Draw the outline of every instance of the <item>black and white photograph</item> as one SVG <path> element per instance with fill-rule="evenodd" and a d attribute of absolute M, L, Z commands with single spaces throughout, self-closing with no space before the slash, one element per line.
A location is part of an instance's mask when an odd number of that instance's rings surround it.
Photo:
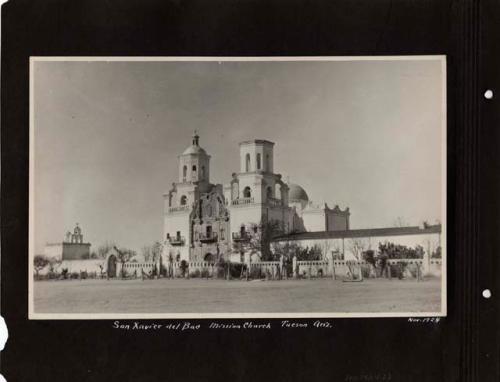
<path fill-rule="evenodd" d="M 284 57 L 30 57 L 30 148 L 29 313 L 29 319 L 198 318 L 416 317 L 446 316 L 446 56 Z"/>

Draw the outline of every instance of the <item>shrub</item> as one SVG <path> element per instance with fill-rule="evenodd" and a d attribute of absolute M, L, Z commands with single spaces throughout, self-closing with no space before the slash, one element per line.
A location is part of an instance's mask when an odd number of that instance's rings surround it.
<path fill-rule="evenodd" d="M 369 264 L 375 266 L 375 254 L 373 250 L 368 250 L 362 253 L 362 259 Z"/>
<path fill-rule="evenodd" d="M 163 276 L 167 276 L 167 269 L 165 265 L 161 264 L 160 265 L 160 275 Z"/>
<path fill-rule="evenodd" d="M 251 267 L 249 274 L 250 278 L 255 279 L 261 279 L 262 277 L 262 273 L 260 267 Z"/>
<path fill-rule="evenodd" d="M 241 274 L 242 274 L 243 264 L 229 264 L 230 270 L 230 276 L 233 278 L 240 278 Z"/>
<path fill-rule="evenodd" d="M 396 278 L 401 279 L 403 278 L 403 270 L 400 264 L 389 264 L 388 266 L 390 269 L 390 274 L 392 278 Z"/>
<path fill-rule="evenodd" d="M 370 276 L 370 266 L 368 265 L 361 265 L 361 270 L 363 278 L 369 278 Z"/>
<path fill-rule="evenodd" d="M 187 272 L 189 267 L 188 263 L 184 260 L 183 259 L 180 263 L 180 267 L 182 276 L 184 276 L 186 272 Z"/>
<path fill-rule="evenodd" d="M 46 279 L 52 280 L 60 278 L 59 277 L 59 276 L 56 272 L 50 271 L 49 271 L 46 276 Z"/>
<path fill-rule="evenodd" d="M 174 277 L 183 277 L 184 275 L 181 269 L 180 268 L 176 268 L 174 271 Z"/>
<path fill-rule="evenodd" d="M 189 276 L 195 278 L 199 278 L 201 274 L 199 270 L 197 269 L 189 273 Z"/>
<path fill-rule="evenodd" d="M 79 277 L 79 273 L 77 272 L 72 272 L 70 275 L 70 279 L 78 279 Z"/>
<path fill-rule="evenodd" d="M 69 273 L 68 275 L 68 270 L 67 268 L 63 268 L 61 272 L 61 275 L 63 279 L 68 279 Z"/>
<path fill-rule="evenodd" d="M 216 277 L 221 279 L 225 278 L 225 269 L 222 267 L 217 267 L 216 273 Z"/>
<path fill-rule="evenodd" d="M 210 276 L 209 271 L 205 268 L 203 269 L 202 269 L 201 273 L 201 277 L 204 278 L 208 278 Z"/>

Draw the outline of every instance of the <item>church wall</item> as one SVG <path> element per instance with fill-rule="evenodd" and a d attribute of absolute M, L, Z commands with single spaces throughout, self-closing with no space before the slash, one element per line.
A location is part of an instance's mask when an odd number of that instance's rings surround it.
<path fill-rule="evenodd" d="M 217 247 L 217 243 L 206 244 L 196 245 L 191 249 L 190 261 L 209 261 L 209 259 L 205 259 L 208 254 L 211 254 L 214 262 L 216 261 L 217 255 L 224 256 L 226 260 L 229 258 L 231 252 L 230 241 L 225 241 L 223 242 L 219 242 L 219 245 Z"/>
<path fill-rule="evenodd" d="M 104 259 L 92 259 L 88 260 L 74 260 L 68 261 L 64 260 L 58 268 L 59 272 L 63 269 L 68 269 L 68 273 L 79 272 L 86 272 L 91 273 L 95 272 L 95 273 L 99 274 L 106 269 L 106 263 Z"/>
<path fill-rule="evenodd" d="M 244 191 L 246 187 L 249 187 L 251 191 L 251 196 L 255 203 L 261 203 L 262 199 L 262 179 L 256 178 L 255 174 L 251 174 L 245 175 L 240 174 L 238 177 L 239 181 L 239 198 L 244 198 Z"/>
<path fill-rule="evenodd" d="M 248 171 L 249 172 L 255 171 L 256 166 L 255 159 L 255 152 L 254 147 L 249 145 L 244 145 L 246 146 L 240 146 L 240 172 L 242 173 L 247 172 L 247 162 L 246 158 L 248 153 L 250 156 L 250 162 L 249 166 Z"/>
<path fill-rule="evenodd" d="M 232 206 L 230 209 L 230 221 L 231 233 L 239 233 L 241 225 L 249 226 L 249 224 L 260 224 L 262 217 L 262 206 L 254 204 L 255 205 L 241 206 Z"/>
<path fill-rule="evenodd" d="M 47 244 L 44 249 L 44 255 L 48 258 L 50 258 L 60 260 L 62 259 L 63 248 L 63 244 L 62 243 L 58 243 L 56 244 Z"/>
<path fill-rule="evenodd" d="M 90 243 L 58 243 L 56 244 L 50 244 L 45 247 L 44 251 L 44 255 L 49 258 L 60 260 L 78 260 L 88 258 L 90 257 Z"/>
<path fill-rule="evenodd" d="M 179 160 L 179 182 L 186 182 L 202 180 L 209 181 L 209 158 L 204 156 L 192 155 L 182 155 Z M 184 172 L 184 165 L 187 168 Z M 192 167 L 195 166 L 195 169 Z"/>
<path fill-rule="evenodd" d="M 268 221 L 277 221 L 282 222 L 283 226 L 284 232 L 287 233 L 292 229 L 293 225 L 293 210 L 289 208 L 283 207 L 267 207 L 266 210 L 268 218 Z"/>
<path fill-rule="evenodd" d="M 182 246 L 172 246 L 171 249 L 174 256 L 180 255 L 181 260 L 189 260 L 189 234 L 190 230 L 189 221 L 189 211 L 184 212 L 167 214 L 164 219 L 164 227 L 163 240 L 166 240 L 167 233 L 169 233 L 171 237 L 175 237 L 178 231 L 180 232 L 180 236 L 185 238 L 185 244 Z"/>
<path fill-rule="evenodd" d="M 90 254 L 90 244 L 86 243 L 63 243 L 63 247 L 62 258 L 64 260 L 75 260 L 89 258 Z"/>
<path fill-rule="evenodd" d="M 225 184 L 223 188 L 223 192 L 224 198 L 227 204 L 229 204 L 233 198 L 232 197 L 232 188 L 231 184 Z"/>
<path fill-rule="evenodd" d="M 414 248 L 418 245 L 422 246 L 426 253 L 432 254 L 440 244 L 440 234 L 436 233 L 431 234 L 411 235 L 381 236 L 354 238 L 332 238 L 310 239 L 289 241 L 297 243 L 303 247 L 312 247 L 316 245 L 320 247 L 324 256 L 325 252 L 331 253 L 333 251 L 344 255 L 344 260 L 356 260 L 355 252 L 353 248 L 356 243 L 363 250 L 373 250 L 378 254 L 379 243 L 384 243 L 388 242 Z"/>
<path fill-rule="evenodd" d="M 249 142 L 240 145 L 240 173 L 249 172 L 254 172 L 258 171 L 273 172 L 273 145 L 270 143 L 263 143 Z M 251 156 L 248 170 L 247 172 L 247 155 Z M 257 163 L 258 161 L 257 156 L 260 154 L 260 167 L 259 169 Z"/>
<path fill-rule="evenodd" d="M 325 216 L 324 211 L 318 210 L 320 211 L 313 211 L 309 212 L 307 211 L 303 211 L 302 216 L 304 224 L 306 230 L 310 232 L 321 231 L 325 231 L 326 227 L 325 226 Z"/>
<path fill-rule="evenodd" d="M 332 211 L 328 211 L 327 214 L 327 225 L 328 231 L 341 231 L 346 230 L 349 228 L 348 223 L 348 218 L 347 216 L 341 215 Z"/>
<path fill-rule="evenodd" d="M 212 255 L 212 261 L 216 261 L 218 256 L 231 253 L 230 240 L 230 223 L 224 220 L 205 220 L 201 225 L 195 224 L 193 228 L 193 247 L 191 248 L 190 261 L 211 261 L 205 257 L 209 254 Z M 205 234 L 207 225 L 211 227 L 213 234 L 217 235 L 218 241 L 211 243 L 203 243 L 198 240 L 198 234 Z"/>
<path fill-rule="evenodd" d="M 195 199 L 195 188 L 193 185 L 189 184 L 178 184 L 177 187 L 177 192 L 173 200 L 172 206 L 181 206 L 181 200 L 182 196 L 186 196 L 187 200 L 187 201 L 186 205 L 190 206 L 194 203 Z"/>

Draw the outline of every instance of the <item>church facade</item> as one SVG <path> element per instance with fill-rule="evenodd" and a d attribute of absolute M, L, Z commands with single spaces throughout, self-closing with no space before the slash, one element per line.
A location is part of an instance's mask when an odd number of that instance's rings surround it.
<path fill-rule="evenodd" d="M 316 205 L 310 201 L 304 189 L 296 184 L 289 184 L 274 170 L 274 143 L 266 140 L 258 140 L 244 141 L 239 144 L 240 157 L 239 170 L 233 173 L 226 184 L 213 184 L 210 179 L 210 155 L 200 146 L 199 137 L 195 132 L 190 146 L 178 157 L 178 179 L 164 196 L 164 246 L 163 257 L 170 257 L 175 261 L 206 261 L 215 262 L 221 259 L 237 261 L 241 253 L 234 249 L 237 242 L 242 249 L 258 231 L 262 225 L 271 223 L 279 225 L 280 231 L 284 234 L 312 231 L 325 231 L 348 230 L 350 213 L 348 208 L 342 211 L 338 206 L 330 208 L 326 205 Z"/>
<path fill-rule="evenodd" d="M 62 242 L 56 243 L 47 243 L 44 249 L 44 255 L 48 258 L 62 261 L 65 260 L 74 260 L 89 259 L 90 255 L 90 251 L 91 243 L 85 243 L 83 239 L 83 234 L 81 228 L 77 222 L 72 234 L 69 230 L 65 235 L 65 237 Z"/>

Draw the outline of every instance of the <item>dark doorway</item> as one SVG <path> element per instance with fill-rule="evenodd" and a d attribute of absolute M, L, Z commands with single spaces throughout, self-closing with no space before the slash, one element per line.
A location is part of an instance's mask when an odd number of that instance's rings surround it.
<path fill-rule="evenodd" d="M 108 277 L 114 278 L 115 276 L 116 278 L 117 266 L 117 259 L 115 255 L 111 255 L 108 259 L 107 273 Z"/>
<path fill-rule="evenodd" d="M 211 253 L 207 253 L 204 257 L 204 261 L 209 262 L 214 262 L 214 257 Z"/>

